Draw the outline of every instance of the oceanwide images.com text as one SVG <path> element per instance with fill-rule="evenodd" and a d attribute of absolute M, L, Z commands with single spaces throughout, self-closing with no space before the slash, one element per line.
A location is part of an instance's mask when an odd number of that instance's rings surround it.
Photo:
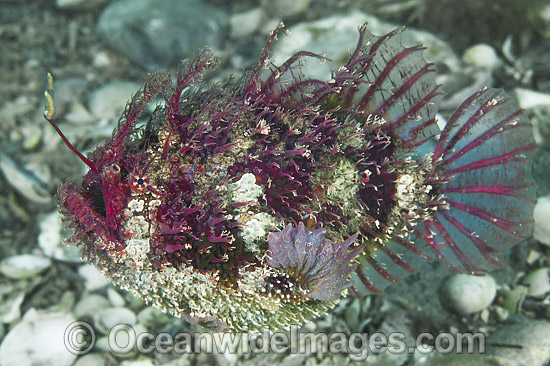
<path fill-rule="evenodd" d="M 298 327 L 291 327 L 290 332 L 241 333 L 237 334 L 223 333 L 212 334 L 208 333 L 163 333 L 137 332 L 132 326 L 125 324 L 118 324 L 111 329 L 107 337 L 109 349 L 115 354 L 126 354 L 137 352 L 142 354 L 161 353 L 205 353 L 260 354 L 273 353 L 308 354 L 320 352 L 326 354 L 346 354 L 353 361 L 365 361 L 370 354 L 381 354 L 387 352 L 394 354 L 413 353 L 429 354 L 435 352 L 443 354 L 452 353 L 485 353 L 485 335 L 481 333 L 441 333 L 436 335 L 429 333 L 422 333 L 417 336 L 413 345 L 408 344 L 403 333 L 396 332 L 387 334 L 378 332 L 372 333 L 353 333 L 349 334 L 338 332 L 328 334 L 324 333 L 299 332 Z M 81 321 L 70 324 L 65 331 L 64 340 L 67 350 L 75 354 L 82 355 L 91 352 L 96 345 L 97 337 L 95 330 L 90 324 Z"/>

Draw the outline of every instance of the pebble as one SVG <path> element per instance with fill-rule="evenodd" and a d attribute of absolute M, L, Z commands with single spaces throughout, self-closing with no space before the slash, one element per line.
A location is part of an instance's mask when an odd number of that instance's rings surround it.
<path fill-rule="evenodd" d="M 71 123 L 76 124 L 85 125 L 97 122 L 97 117 L 92 114 L 82 103 L 78 101 L 74 101 L 71 105 L 69 111 L 63 116 L 65 120 Z"/>
<path fill-rule="evenodd" d="M 521 313 L 521 309 L 524 301 L 527 294 L 528 288 L 521 285 L 517 285 L 512 290 L 505 293 L 504 301 L 503 305 L 506 311 L 511 314 L 517 314 Z"/>
<path fill-rule="evenodd" d="M 3 296 L 2 302 L 0 302 L 0 322 L 5 323 L 10 323 L 20 318 L 21 314 L 21 310 L 20 309 L 22 304 L 25 297 L 24 292 L 19 294 L 15 294 L 11 297 L 6 299 L 6 295 Z"/>
<path fill-rule="evenodd" d="M 499 58 L 494 48 L 486 44 L 477 44 L 467 49 L 464 53 L 462 59 L 465 64 L 485 69 L 492 70 L 496 69 L 502 62 Z"/>
<path fill-rule="evenodd" d="M 86 317 L 92 318 L 96 314 L 99 309 L 105 309 L 111 307 L 111 305 L 107 298 L 103 296 L 95 294 L 89 294 L 82 297 L 73 310 L 74 315 L 80 320 Z"/>
<path fill-rule="evenodd" d="M 550 94 L 543 93 L 527 89 L 521 88 L 515 88 L 514 92 L 516 99 L 519 105 L 522 109 L 528 109 L 545 106 L 550 106 Z"/>
<path fill-rule="evenodd" d="M 94 317 L 94 322 L 96 326 L 97 330 L 107 335 L 111 329 L 116 325 L 121 324 L 127 324 L 131 326 L 135 325 L 137 321 L 137 318 L 134 312 L 129 309 L 122 307 L 118 307 L 114 308 L 98 309 Z"/>
<path fill-rule="evenodd" d="M 89 10 L 97 8 L 107 2 L 107 0 L 56 0 L 56 6 L 61 9 L 70 10 Z"/>
<path fill-rule="evenodd" d="M 120 364 L 120 366 L 154 366 L 154 364 L 151 359 L 147 358 L 142 358 L 140 359 L 128 361 L 125 361 Z"/>
<path fill-rule="evenodd" d="M 12 328 L 5 337 L 0 347 L 0 364 L 3 366 L 33 366 L 37 365 L 52 366 L 71 366 L 75 360 L 77 356 L 68 351 L 63 341 L 66 328 L 76 320 L 68 313 L 38 313 L 36 310 L 32 309 L 25 314 L 24 319 Z"/>
<path fill-rule="evenodd" d="M 11 158 L 4 154 L 0 153 L 0 170 L 3 174 L 7 182 L 17 191 L 23 196 L 34 203 L 41 204 L 51 204 L 52 200 L 51 196 L 43 186 L 44 184 L 37 179 L 37 178 L 14 162 Z"/>
<path fill-rule="evenodd" d="M 72 365 L 75 366 L 105 366 L 106 364 L 106 359 L 102 355 L 94 353 L 90 353 L 90 354 L 85 355 L 78 358 L 77 361 Z"/>
<path fill-rule="evenodd" d="M 117 290 L 116 291 L 113 287 L 109 287 L 108 289 L 107 287 L 107 297 L 114 308 L 115 307 L 122 307 L 125 305 L 125 301 L 123 297 L 119 294 Z"/>
<path fill-rule="evenodd" d="M 539 197 L 536 205 L 534 211 L 534 222 L 535 220 L 534 230 L 533 234 L 534 238 L 543 244 L 550 246 L 550 196 L 543 197 Z"/>
<path fill-rule="evenodd" d="M 120 81 L 104 85 L 90 94 L 89 99 L 89 107 L 94 116 L 102 120 L 114 120 L 119 118 L 127 102 L 131 97 L 135 93 L 141 88 L 141 85 L 137 83 L 128 81 Z"/>
<path fill-rule="evenodd" d="M 42 272 L 51 266 L 51 260 L 43 257 L 29 254 L 25 254 L 21 255 L 18 255 L 6 258 L 0 262 L 0 272 L 9 278 L 18 279 L 23 279 L 32 277 Z"/>
<path fill-rule="evenodd" d="M 202 0 L 164 0 L 161 7 L 156 0 L 121 0 L 112 2 L 104 8 L 97 24 L 97 30 L 103 40 L 113 48 L 149 70 L 159 67 L 172 69 L 177 67 L 182 59 L 189 58 L 195 53 L 207 46 L 215 50 L 221 48 L 226 34 L 225 30 L 229 16 L 223 8 L 212 5 Z"/>
<path fill-rule="evenodd" d="M 79 275 L 84 278 L 85 282 L 85 286 L 86 290 L 91 291 L 97 290 L 102 288 L 108 285 L 110 281 L 106 279 L 96 267 L 89 265 L 82 265 L 78 270 Z"/>
<path fill-rule="evenodd" d="M 491 304 L 496 295 L 496 284 L 494 280 L 490 275 L 482 276 L 474 276 L 463 274 L 453 274 L 443 285 L 441 295 L 442 302 L 450 308 L 463 315 L 479 312 Z"/>
<path fill-rule="evenodd" d="M 302 14 L 307 10 L 311 0 L 280 0 L 276 1 L 268 0 L 261 0 L 260 3 L 265 14 L 271 17 L 276 17 L 281 19 L 285 19 L 294 18 Z"/>
<path fill-rule="evenodd" d="M 43 136 L 43 131 L 42 126 L 30 125 L 26 125 L 19 128 L 24 137 L 23 142 L 21 147 L 25 150 L 33 150 L 38 147 L 38 146 L 42 140 Z"/>
<path fill-rule="evenodd" d="M 230 31 L 230 36 L 235 39 L 246 37 L 252 34 L 260 27 L 262 20 L 263 16 L 262 9 L 258 7 L 249 10 L 241 13 L 232 14 L 229 19 Z"/>
<path fill-rule="evenodd" d="M 48 257 L 67 262 L 76 263 L 82 262 L 79 249 L 73 245 L 63 245 L 61 233 L 63 229 L 63 225 L 60 220 L 62 216 L 58 211 L 54 211 L 42 216 L 39 220 L 40 233 L 38 236 L 38 244 L 44 254 Z"/>
<path fill-rule="evenodd" d="M 137 314 L 137 318 L 139 323 L 143 325 L 148 329 L 152 329 L 160 325 L 164 325 L 170 323 L 171 317 L 160 310 L 161 309 L 150 307 L 145 307 Z"/>
<path fill-rule="evenodd" d="M 29 100 L 28 96 L 20 96 L 14 100 L 3 102 L 1 111 L 2 115 L 2 122 L 4 126 L 16 125 L 17 118 L 23 116 L 31 111 L 32 111 L 33 105 Z"/>
<path fill-rule="evenodd" d="M 526 275 L 522 282 L 528 287 L 527 295 L 534 297 L 543 297 L 546 293 L 550 292 L 550 268 L 540 268 Z"/>

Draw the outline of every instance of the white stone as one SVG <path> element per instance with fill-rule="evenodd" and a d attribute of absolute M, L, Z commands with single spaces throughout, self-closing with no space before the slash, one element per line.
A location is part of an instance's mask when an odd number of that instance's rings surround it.
<path fill-rule="evenodd" d="M 233 13 L 229 19 L 230 29 L 230 33 L 231 37 L 235 39 L 244 37 L 248 36 L 252 34 L 258 29 L 262 22 L 263 14 L 261 8 L 254 8 L 247 11 L 239 13 L 234 14 Z"/>
<path fill-rule="evenodd" d="M 0 272 L 9 278 L 20 279 L 28 278 L 38 274 L 51 266 L 51 260 L 40 256 L 26 254 L 14 256 L 5 259 L 0 262 Z"/>
<path fill-rule="evenodd" d="M 115 308 L 99 309 L 94 316 L 94 322 L 98 330 L 107 335 L 114 326 L 121 324 L 127 324 L 131 326 L 135 325 L 137 321 L 137 318 L 134 312 L 127 308 L 121 307 L 117 307 Z"/>
<path fill-rule="evenodd" d="M 112 307 L 110 302 L 104 296 L 93 294 L 84 295 L 80 300 L 75 306 L 73 310 L 74 315 L 79 319 L 86 317 L 92 318 L 100 309 L 104 309 Z"/>
<path fill-rule="evenodd" d="M 271 0 L 261 0 L 260 3 L 263 9 L 267 16 L 285 19 L 298 16 L 298 15 L 302 14 L 307 10 L 311 0 L 279 0 L 275 1 Z"/>
<path fill-rule="evenodd" d="M 445 304 L 460 314 L 465 315 L 481 311 L 491 304 L 495 297 L 497 288 L 494 280 L 490 275 L 480 276 L 474 276 L 463 274 L 453 274 L 444 284 L 442 290 L 442 299 Z"/>
<path fill-rule="evenodd" d="M 367 31 L 377 36 L 381 36 L 400 27 L 400 25 L 384 22 L 373 16 L 359 11 L 354 11 L 347 14 L 337 15 L 308 22 L 301 22 L 289 28 L 290 34 L 286 35 L 280 35 L 273 46 L 273 60 L 276 65 L 280 65 L 295 53 L 304 50 L 313 52 L 317 54 L 324 55 L 332 61 L 322 63 L 318 60 L 304 57 L 305 66 L 303 70 L 309 78 L 327 80 L 331 79 L 331 69 L 337 69 L 345 64 L 349 58 L 349 54 L 356 48 L 358 37 L 358 26 L 368 21 Z M 407 47 L 420 44 L 427 47 L 424 57 L 430 62 L 436 62 L 444 64 L 452 71 L 460 69 L 460 61 L 451 48 L 445 42 L 428 32 L 410 29 L 402 34 L 403 42 Z"/>
<path fill-rule="evenodd" d="M 472 46 L 465 51 L 462 58 L 466 64 L 481 68 L 492 70 L 499 66 L 501 62 L 494 48 L 486 44 L 478 44 L 473 46 Z"/>
<path fill-rule="evenodd" d="M 123 297 L 119 294 L 117 290 L 116 291 L 113 287 L 109 287 L 108 289 L 107 287 L 107 297 L 114 308 L 115 307 L 122 307 L 125 305 L 125 301 Z"/>
<path fill-rule="evenodd" d="M 64 333 L 68 326 L 76 320 L 68 313 L 39 313 L 32 309 L 25 314 L 24 319 L 10 330 L 3 341 L 0 347 L 0 364 L 3 366 L 34 366 L 38 365 L 47 366 L 68 366 L 72 365 L 77 356 L 69 352 L 65 346 L 64 339 Z"/>
<path fill-rule="evenodd" d="M 528 291 L 526 295 L 536 297 L 543 297 L 546 293 L 550 292 L 550 268 L 540 268 L 530 273 L 523 279 L 522 283 L 528 286 Z"/>
<path fill-rule="evenodd" d="M 20 318 L 21 314 L 21 305 L 25 296 L 24 292 L 11 297 L 3 298 L 0 302 L 0 323 L 6 323 L 8 324 Z"/>
<path fill-rule="evenodd" d="M 152 307 L 147 306 L 140 311 L 137 315 L 138 322 L 143 325 L 147 329 L 151 329 L 161 324 L 167 324 L 170 320 L 170 316 L 162 312 L 160 309 Z"/>
<path fill-rule="evenodd" d="M 38 244 L 44 254 L 48 257 L 68 262 L 77 263 L 81 262 L 79 249 L 73 245 L 67 245 L 62 242 L 62 237 L 61 233 L 63 229 L 63 225 L 61 222 L 61 216 L 58 211 L 54 211 L 41 217 L 39 226 L 40 228 L 40 233 L 38 237 Z"/>
<path fill-rule="evenodd" d="M 73 365 L 74 366 L 105 366 L 106 362 L 106 359 L 102 355 L 94 353 L 93 353 L 82 356 L 81 355 Z"/>
<path fill-rule="evenodd" d="M 101 273 L 98 269 L 93 266 L 89 265 L 82 265 L 78 270 L 79 275 L 84 278 L 85 282 L 85 286 L 86 290 L 91 291 L 97 290 L 102 288 L 106 286 L 110 283 Z"/>
<path fill-rule="evenodd" d="M 56 6 L 61 9 L 76 10 L 88 10 L 96 8 L 106 3 L 108 0 L 56 0 Z"/>
<path fill-rule="evenodd" d="M 550 94 L 543 93 L 527 89 L 521 88 L 516 88 L 514 92 L 519 105 L 523 109 L 527 109 L 544 106 L 550 106 Z"/>
<path fill-rule="evenodd" d="M 98 118 L 104 120 L 113 120 L 118 119 L 125 106 L 127 101 L 130 100 L 131 96 L 141 88 L 141 84 L 127 81 L 121 81 L 105 85 L 91 93 L 89 100 L 89 110 Z"/>
<path fill-rule="evenodd" d="M 34 203 L 41 204 L 50 204 L 52 201 L 52 196 L 43 188 L 43 182 L 39 182 L 37 178 L 21 167 L 5 154 L 0 153 L 0 171 L 4 176 L 7 182 L 25 198 Z"/>
<path fill-rule="evenodd" d="M 155 366 L 150 358 L 142 358 L 140 359 L 128 361 L 124 361 L 119 365 L 122 366 Z"/>
<path fill-rule="evenodd" d="M 75 124 L 84 125 L 93 123 L 97 121 L 97 117 L 92 114 L 83 104 L 78 101 L 75 101 L 71 104 L 69 112 L 64 115 L 64 119 L 71 123 Z"/>
<path fill-rule="evenodd" d="M 550 246 L 550 196 L 546 196 L 544 197 L 539 197 L 536 205 L 534 211 L 534 219 L 535 223 L 534 228 L 534 238 L 543 244 Z"/>

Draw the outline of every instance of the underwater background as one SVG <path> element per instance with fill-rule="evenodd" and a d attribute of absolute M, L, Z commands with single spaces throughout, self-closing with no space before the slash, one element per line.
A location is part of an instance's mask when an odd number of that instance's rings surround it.
<path fill-rule="evenodd" d="M 278 65 L 300 49 L 326 55 L 330 60 L 309 71 L 316 76 L 344 64 L 357 42 L 358 26 L 368 21 L 368 31 L 378 37 L 404 25 L 409 29 L 405 38 L 406 46 L 425 44 L 424 57 L 438 67 L 437 81 L 446 93 L 440 104 L 438 118 L 443 122 L 470 95 L 485 85 L 504 89 L 513 96 L 533 124 L 538 149 L 533 160 L 533 175 L 538 185 L 539 202 L 535 210 L 535 235 L 512 248 L 505 262 L 509 267 L 491 272 L 489 277 L 459 276 L 440 263 L 427 263 L 421 271 L 386 289 L 382 295 L 343 298 L 330 312 L 305 324 L 301 330 L 316 333 L 400 333 L 406 337 L 407 346 L 414 346 L 415 338 L 421 333 L 485 333 L 487 353 L 470 355 L 411 352 L 370 354 L 358 364 L 379 365 L 546 365 L 550 360 L 550 105 L 550 5 L 545 1 L 444 1 L 428 0 L 390 1 L 283 0 L 279 1 L 163 0 L 104 0 L 0 1 L 0 365 L 119 365 L 133 366 L 160 365 L 343 365 L 355 363 L 346 352 L 208 352 L 207 348 L 187 354 L 130 352 L 125 354 L 113 352 L 108 345 L 109 329 L 122 322 L 140 331 L 172 334 L 205 332 L 200 326 L 167 315 L 111 284 L 94 267 L 81 263 L 79 250 L 61 242 L 72 235 L 63 228 L 54 198 L 58 185 L 68 179 L 79 180 L 87 170 L 78 157 L 68 150 L 43 117 L 46 72 L 54 74 L 56 119 L 65 136 L 82 152 L 89 152 L 110 136 L 129 97 L 145 83 L 147 73 L 163 68 L 175 75 L 180 61 L 208 46 L 221 61 L 217 69 L 206 75 L 206 83 L 220 82 L 254 67 L 269 34 L 282 20 L 290 34 L 280 34 L 272 49 L 273 62 Z M 64 336 L 68 325 L 83 320 L 97 331 L 95 348 L 84 356 L 67 352 Z"/>

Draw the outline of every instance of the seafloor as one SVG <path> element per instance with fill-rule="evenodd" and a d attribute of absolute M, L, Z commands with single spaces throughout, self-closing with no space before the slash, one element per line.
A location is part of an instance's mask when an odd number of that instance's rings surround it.
<path fill-rule="evenodd" d="M 0 0 L 0 366 L 48 365 L 118 365 L 133 366 L 166 365 L 346 365 L 354 362 L 343 352 L 268 353 L 256 354 L 221 352 L 117 354 L 108 349 L 107 328 L 122 321 L 150 333 L 201 332 L 201 328 L 161 313 L 103 280 L 95 269 L 80 262 L 78 251 L 61 243 L 63 233 L 53 197 L 60 182 L 81 177 L 85 170 L 83 164 L 65 146 L 43 118 L 43 91 L 47 71 L 55 76 L 55 98 L 57 121 L 67 136 L 82 151 L 89 151 L 109 136 L 127 99 L 156 67 L 175 71 L 179 61 L 208 44 L 221 59 L 220 68 L 208 77 L 213 81 L 222 80 L 253 65 L 269 32 L 283 19 L 295 44 L 275 48 L 275 61 L 295 49 L 325 50 L 330 58 L 342 57 L 355 46 L 358 25 L 369 19 L 369 30 L 380 36 L 394 26 L 408 25 L 413 33 L 423 29 L 412 39 L 430 42 L 426 56 L 437 65 L 446 94 L 441 107 L 442 120 L 469 94 L 484 85 L 504 88 L 516 98 L 534 124 L 538 149 L 532 166 L 541 197 L 550 195 L 550 5 L 545 1 L 486 0 L 482 1 L 420 0 L 387 1 L 339 0 L 224 1 L 218 0 L 87 0 L 27 1 Z M 478 311 L 461 316 L 442 294 L 453 290 L 458 297 L 478 296 L 475 279 L 451 290 L 443 283 L 454 274 L 439 264 L 427 264 L 423 271 L 387 289 L 385 294 L 358 299 L 344 298 L 334 311 L 303 326 L 306 331 L 324 333 L 403 333 L 411 343 L 421 333 L 481 332 L 487 335 L 486 354 L 466 355 L 411 352 L 371 354 L 363 365 L 548 365 L 550 361 L 550 214 L 548 199 L 540 200 L 547 203 L 537 217 L 537 236 L 517 245 L 507 254 L 509 267 L 490 273 L 496 282 L 496 296 Z M 62 338 L 65 327 L 74 320 L 87 321 L 100 331 L 93 352 L 78 357 L 65 351 Z"/>

